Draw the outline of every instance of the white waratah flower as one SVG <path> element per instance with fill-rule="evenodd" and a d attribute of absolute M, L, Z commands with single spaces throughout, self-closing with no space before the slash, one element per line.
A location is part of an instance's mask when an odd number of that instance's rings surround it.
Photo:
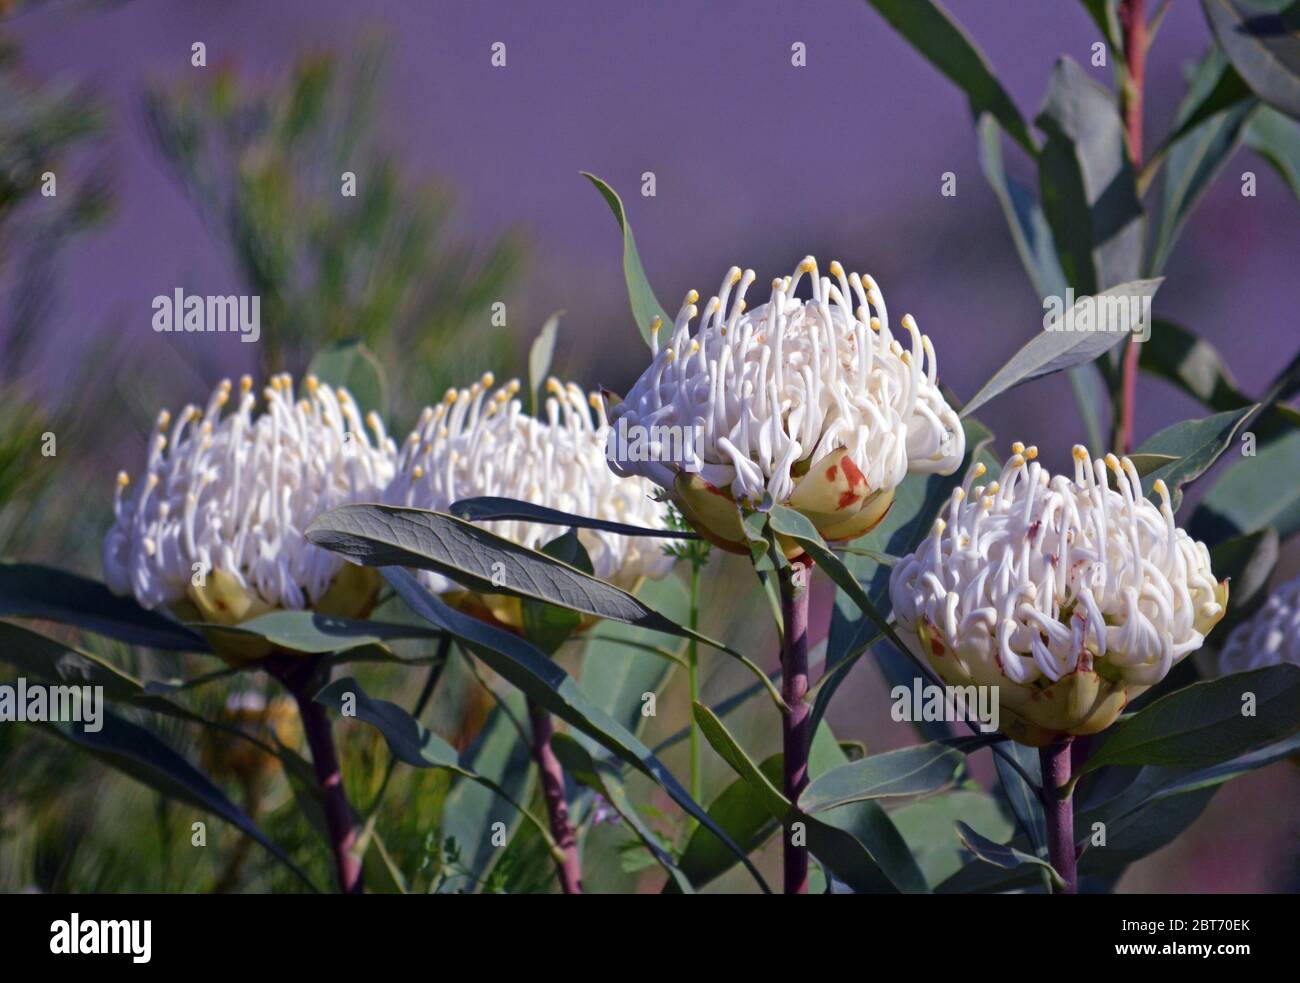
<path fill-rule="evenodd" d="M 1035 460 L 1036 450 L 1017 443 L 997 482 L 971 486 L 985 471 L 979 464 L 955 493 L 927 539 L 893 568 L 889 588 L 901 637 L 950 685 L 997 685 L 1006 734 L 1022 743 L 1041 746 L 1065 734 L 1092 734 L 1111 724 L 1132 697 L 1163 679 L 1172 666 L 1198 647 L 1226 610 L 1227 586 L 1214 579 L 1207 548 L 1176 527 L 1166 486 L 1156 481 L 1159 509 L 1142 495 L 1140 477 L 1129 458 L 1091 461 L 1084 447 L 1074 447 L 1075 479 L 1051 475 Z"/>
<path fill-rule="evenodd" d="M 1252 617 L 1233 629 L 1213 665 L 1217 675 L 1226 675 L 1287 663 L 1300 666 L 1300 577 L 1281 585 Z"/>
<path fill-rule="evenodd" d="M 735 503 L 759 504 L 765 497 L 803 512 L 827 539 L 854 539 L 878 523 L 892 503 L 893 490 L 908 472 L 951 473 L 963 459 L 965 440 L 960 422 L 937 388 L 935 351 L 909 314 L 901 320 L 909 345 L 905 348 L 891 333 L 885 303 L 873 278 L 846 273 L 838 262 L 830 264 L 830 277 L 819 276 L 815 259 L 806 257 L 791 276 L 774 280 L 769 302 L 747 311 L 744 296 L 756 277 L 753 271 L 728 270 L 717 296 L 708 301 L 696 335 L 689 333 L 699 295 L 691 290 L 677 317 L 668 346 L 660 349 L 656 321 L 652 361 L 625 398 L 611 410 L 610 459 L 618 474 L 640 474 L 666 489 L 689 521 L 721 548 L 747 553 Z M 663 435 L 683 432 L 686 454 L 673 455 Z M 632 452 L 627 436 L 648 435 L 648 453 Z M 811 282 L 811 300 L 794 296 L 806 274 Z"/>
<path fill-rule="evenodd" d="M 291 377 L 279 374 L 268 382 L 265 410 L 255 418 L 251 377 L 242 378 L 233 411 L 223 412 L 233 394 L 229 380 L 219 384 L 203 409 L 188 405 L 173 421 L 168 411 L 161 412 L 151 437 L 145 476 L 133 489 L 125 471 L 118 476 L 114 523 L 103 544 L 103 563 L 109 587 L 117 593 L 132 593 L 143 606 L 176 605 L 203 621 L 234 625 L 274 608 L 297 609 L 311 607 L 328 614 L 355 616 L 365 613 L 374 599 L 376 575 L 308 542 L 302 532 L 317 515 L 344 504 L 378 499 L 393 474 L 396 448 L 376 414 L 366 416 L 372 439 L 350 394 L 307 377 L 304 398 L 295 401 Z"/>
<path fill-rule="evenodd" d="M 483 496 L 511 498 L 576 515 L 659 529 L 666 527 L 667 507 L 653 498 L 654 487 L 644 480 L 621 480 L 610 472 L 603 453 L 608 424 L 598 395 L 587 396 L 577 385 L 548 379 L 544 421 L 525 414 L 516 396 L 521 384 L 513 380 L 491 393 L 495 378 L 489 372 L 468 389 L 449 389 L 442 403 L 425 409 L 417 426 L 400 450 L 395 477 L 385 498 L 389 504 L 444 511 L 461 499 Z M 578 537 L 589 556 L 596 577 L 631 591 L 645 577 L 658 578 L 667 573 L 674 561 L 654 538 L 624 536 L 600 530 L 578 529 Z M 418 574 L 426 586 L 472 608 L 487 608 L 500 622 L 520 628 L 518 598 L 464 593 L 453 581 L 428 570 Z M 492 532 L 528 548 L 539 549 L 566 531 L 564 527 L 523 520 L 501 520 L 484 524 Z"/>

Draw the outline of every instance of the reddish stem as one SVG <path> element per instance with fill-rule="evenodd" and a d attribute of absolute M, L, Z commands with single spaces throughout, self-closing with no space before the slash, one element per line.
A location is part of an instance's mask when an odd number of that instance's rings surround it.
<path fill-rule="evenodd" d="M 322 794 L 322 802 L 331 850 L 334 858 L 339 889 L 343 893 L 358 894 L 363 892 L 362 861 L 352 853 L 358 834 L 353 812 L 346 796 L 326 708 L 312 699 L 318 688 L 314 682 L 318 660 L 297 657 L 268 660 L 267 669 L 285 685 L 296 701 L 311 755 L 317 782 Z"/>
<path fill-rule="evenodd" d="M 1130 153 L 1135 171 L 1140 169 L 1143 156 L 1143 110 L 1147 27 L 1144 0 L 1120 0 L 1119 17 L 1123 35 L 1124 54 L 1127 69 L 1122 100 L 1124 120 Z M 1121 454 L 1129 453 L 1133 446 L 1135 403 L 1140 350 L 1137 341 L 1130 339 L 1123 356 L 1118 449 Z"/>
<path fill-rule="evenodd" d="M 552 834 L 563 855 L 563 860 L 555 863 L 564 894 L 582 894 L 581 872 L 576 835 L 569 819 L 563 770 L 551 744 L 554 731 L 554 723 L 549 713 L 530 699 L 527 703 L 532 733 L 532 753 L 541 775 L 542 788 Z"/>
<path fill-rule="evenodd" d="M 1041 795 L 1045 813 L 1050 862 L 1065 883 L 1063 893 L 1072 894 L 1077 893 L 1077 877 L 1072 795 L 1063 797 L 1059 792 L 1068 785 L 1071 775 L 1071 739 L 1067 738 L 1039 749 L 1043 785 Z"/>
<path fill-rule="evenodd" d="M 783 718 L 783 788 L 785 797 L 794 803 L 808 783 L 808 761 L 811 737 L 811 708 L 805 699 L 810 687 L 807 638 L 811 576 L 813 565 L 811 558 L 804 553 L 779 573 L 784 631 L 782 655 L 782 696 L 789 709 Z M 797 846 L 793 843 L 794 832 L 788 825 L 785 831 L 783 868 L 785 894 L 806 894 L 808 890 L 808 873 L 809 859 L 807 845 Z"/>

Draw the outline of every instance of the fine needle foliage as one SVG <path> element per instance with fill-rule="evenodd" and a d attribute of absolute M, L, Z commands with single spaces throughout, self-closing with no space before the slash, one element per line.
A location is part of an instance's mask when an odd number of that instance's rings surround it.
<path fill-rule="evenodd" d="M 102 582 L 90 562 L 43 563 L 27 533 L 61 534 L 42 507 L 38 413 L 22 383 L 32 344 L 24 318 L 2 326 L 0 416 L 24 421 L 0 433 L 0 659 L 7 682 L 101 686 L 107 704 L 99 727 L 48 718 L 0 728 L 0 890 L 438 893 L 784 891 L 878 894 L 1113 891 L 1130 866 L 1181 837 L 1227 781 L 1300 754 L 1300 668 L 1279 657 L 1243 672 L 1211 672 L 1231 630 L 1267 609 L 1278 558 L 1300 532 L 1300 358 L 1285 352 L 1268 386 L 1246 392 L 1195 324 L 1174 324 L 1160 306 L 1179 287 L 1172 258 L 1200 200 L 1245 145 L 1300 195 L 1297 41 L 1246 0 L 1203 0 L 1209 40 L 1168 132 L 1156 135 L 1142 114 L 1147 58 L 1164 11 L 1132 0 L 1081 0 L 1114 69 L 1110 87 L 1063 55 L 1033 117 L 1016 105 L 969 33 L 935 0 L 868 0 L 873 30 L 888 25 L 969 100 L 972 140 L 1003 215 L 1031 289 L 1055 315 L 1026 329 L 985 384 L 959 395 L 933 376 L 944 336 L 923 339 L 908 317 L 876 355 L 927 406 L 925 420 L 896 419 L 900 446 L 933 432 L 938 440 L 872 493 L 844 435 L 816 462 L 808 445 L 778 468 L 757 441 L 747 461 L 658 469 L 612 450 L 635 395 L 587 394 L 550 376 L 561 320 L 549 318 L 527 355 L 528 391 L 483 369 L 510 367 L 504 333 L 484 328 L 518 257 L 513 239 L 479 248 L 450 244 L 447 198 L 412 181 L 371 131 L 381 56 L 303 56 L 287 78 L 256 89 L 223 67 L 196 84 L 155 83 L 144 100 L 151 133 L 164 160 L 262 302 L 265 331 L 256 381 L 218 386 L 206 409 L 159 421 L 147 475 L 122 477 Z M 89 103 L 63 92 L 19 88 L 0 59 L 0 275 L 18 285 L 47 274 L 54 249 L 96 216 L 104 198 L 92 182 L 63 209 L 30 217 L 41 174 L 100 125 Z M 608 182 L 583 172 L 608 207 L 630 308 L 619 344 L 649 346 L 653 416 L 676 380 L 709 381 L 689 396 L 712 425 L 731 408 L 708 355 L 728 344 L 781 345 L 746 329 L 767 313 L 690 296 L 673 324 L 646 274 L 625 202 Z M 993 435 L 974 414 L 1053 374 L 1077 396 L 1077 478 L 1049 481 L 1033 448 Z M 854 346 L 889 335 L 876 283 L 809 259 L 773 287 L 773 303 L 854 331 Z M 837 739 L 827 713 L 886 716 L 903 694 L 951 682 L 960 664 L 972 695 L 1001 707 L 1001 723 L 951 712 L 952 693 L 898 723 L 905 745 L 886 752 Z M 1136 424 L 1151 377 L 1180 388 L 1202 411 L 1136 443 Z M 1056 621 L 1014 636 L 1024 606 L 1068 580 L 1067 550 L 1105 575 L 1067 588 Z M 992 631 L 956 613 L 972 580 L 1011 597 Z M 846 678 L 865 658 L 889 686 L 872 707 L 835 701 Z M 1107 576 L 1132 572 L 1168 589 L 1094 611 Z M 982 527 L 1015 533 L 973 578 L 957 567 Z M 807 417 L 773 399 L 768 436 Z M 1023 530 L 1038 495 L 1058 510 Z M 732 270 L 722 290 L 748 289 L 753 273 Z M 772 481 L 741 495 L 746 466 Z M 947 590 L 937 608 L 916 603 L 934 583 Z M 1046 553 L 1044 524 L 1060 520 L 1061 539 Z M 810 394 L 822 406 L 867 392 Z M 825 625 L 811 596 L 835 597 Z M 1133 541 L 1104 540 L 1122 520 Z M 1146 644 L 1161 658 L 1123 661 Z M 864 302 L 845 313 L 850 282 Z"/>

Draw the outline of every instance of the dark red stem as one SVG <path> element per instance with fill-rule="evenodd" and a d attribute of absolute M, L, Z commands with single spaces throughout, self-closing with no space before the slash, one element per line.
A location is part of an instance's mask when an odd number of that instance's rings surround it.
<path fill-rule="evenodd" d="M 327 709 L 312 699 L 323 681 L 316 678 L 318 659 L 297 657 L 268 659 L 267 670 L 283 682 L 296 701 L 311 755 L 314 772 L 321 792 L 323 809 L 340 892 L 359 895 L 363 890 L 362 861 L 352 853 L 358 834 L 353 812 L 345 793 Z"/>
<path fill-rule="evenodd" d="M 1071 738 L 1039 748 L 1042 779 L 1042 798 L 1045 814 L 1050 862 L 1066 884 L 1062 893 L 1077 894 L 1077 877 L 1072 795 L 1062 797 L 1060 791 L 1068 785 L 1071 777 Z"/>
<path fill-rule="evenodd" d="M 787 799 L 794 803 L 808 783 L 808 760 L 811 737 L 811 708 L 805 699 L 810 687 L 807 638 L 812 561 L 805 553 L 780 572 L 780 582 L 784 633 L 782 655 L 782 696 L 789 709 L 783 718 L 783 790 Z M 807 845 L 794 845 L 794 830 L 788 826 L 785 830 L 783 871 L 785 894 L 807 894 L 809 858 Z"/>
<path fill-rule="evenodd" d="M 1120 0 L 1119 18 L 1123 35 L 1124 55 L 1127 68 L 1122 103 L 1129 148 L 1135 171 L 1141 168 L 1143 156 L 1143 106 L 1146 50 L 1147 46 L 1145 0 Z M 1122 454 L 1130 453 L 1133 446 L 1136 391 L 1140 349 L 1138 343 L 1132 339 L 1128 342 L 1124 355 L 1122 370 L 1118 451 Z"/>
<path fill-rule="evenodd" d="M 569 818 L 564 775 L 551 743 L 554 732 L 554 723 L 549 713 L 530 699 L 527 703 L 532 733 L 532 754 L 541 774 L 542 788 L 552 835 L 563 854 L 563 861 L 556 860 L 557 874 L 565 894 L 582 894 L 581 871 L 576 835 Z"/>

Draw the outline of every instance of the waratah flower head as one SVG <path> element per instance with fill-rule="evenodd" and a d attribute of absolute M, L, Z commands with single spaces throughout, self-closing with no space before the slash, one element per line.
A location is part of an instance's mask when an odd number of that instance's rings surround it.
<path fill-rule="evenodd" d="M 281 374 L 269 380 L 263 411 L 257 415 L 251 377 L 243 377 L 236 394 L 227 380 L 215 389 L 204 408 L 186 406 L 174 420 L 166 410 L 160 414 L 151 437 L 144 477 L 133 485 L 124 471 L 118 476 L 114 521 L 102 548 L 107 583 L 116 593 L 132 593 L 143 606 L 173 605 L 201 621 L 234 625 L 274 608 L 317 610 L 345 617 L 368 612 L 377 588 L 376 575 L 308 542 L 302 532 L 318 514 L 348 503 L 378 500 L 393 473 L 396 448 L 374 412 L 363 418 L 349 393 L 306 378 L 304 398 L 295 399 L 291 377 Z"/>
<path fill-rule="evenodd" d="M 1284 663 L 1300 666 L 1300 577 L 1280 585 L 1257 612 L 1232 630 L 1217 657 L 1206 659 L 1217 676 L 1270 667 Z"/>
<path fill-rule="evenodd" d="M 1064 735 L 1092 734 L 1111 724 L 1134 696 L 1163 679 L 1170 668 L 1198 647 L 1226 610 L 1227 585 L 1214 579 L 1207 548 L 1175 526 L 1167 487 L 1157 480 L 1158 508 L 1142 495 L 1140 477 L 1129 458 L 1091 461 L 1084 447 L 1075 447 L 1075 477 L 1051 476 L 1035 459 L 1037 449 L 1016 444 L 997 481 L 971 486 L 985 471 L 979 464 L 955 492 L 927 539 L 894 567 L 889 585 L 900 636 L 947 684 L 997 686 L 1004 732 L 1021 743 L 1040 747 Z"/>
<path fill-rule="evenodd" d="M 481 496 L 509 497 L 572 514 L 652 528 L 666 527 L 667 506 L 653 498 L 654 486 L 641 479 L 621 480 L 609 471 L 604 454 L 607 425 L 602 402 L 596 394 L 587 395 L 575 384 L 548 379 L 543 420 L 525 414 L 517 396 L 521 384 L 514 380 L 492 391 L 495 379 L 489 372 L 468 389 L 451 389 L 436 407 L 427 407 L 399 453 L 396 475 L 384 499 L 391 504 L 446 512 L 457 500 Z M 588 554 L 596 577 L 631 591 L 645 577 L 658 578 L 667 573 L 674 561 L 654 538 L 624 536 L 600 530 L 580 529 L 577 535 Z M 464 593 L 455 583 L 431 570 L 418 574 L 428 588 L 470 608 L 485 609 L 510 628 L 521 626 L 518 598 Z M 502 520 L 484 524 L 493 532 L 521 545 L 538 550 L 566 531 L 564 527 L 524 520 Z"/>
<path fill-rule="evenodd" d="M 886 307 L 875 281 L 831 264 L 829 277 L 819 276 L 815 260 L 808 256 L 789 277 L 775 279 L 768 302 L 748 311 L 744 298 L 756 274 L 731 268 L 692 336 L 689 326 L 698 313 L 696 291 L 688 294 L 665 346 L 660 348 L 656 323 L 652 361 L 625 398 L 611 409 L 610 460 L 617 473 L 641 475 L 665 489 L 691 523 L 718 547 L 747 554 L 737 503 L 758 505 L 765 497 L 803 512 L 828 540 L 852 539 L 875 527 L 892 503 L 894 489 L 908 472 L 951 473 L 963 458 L 965 441 L 960 422 L 937 388 L 935 351 L 909 314 L 902 319 L 904 345 L 891 333 Z M 795 296 L 806 274 L 812 286 L 809 301 Z M 685 453 L 670 451 L 672 434 Z"/>

